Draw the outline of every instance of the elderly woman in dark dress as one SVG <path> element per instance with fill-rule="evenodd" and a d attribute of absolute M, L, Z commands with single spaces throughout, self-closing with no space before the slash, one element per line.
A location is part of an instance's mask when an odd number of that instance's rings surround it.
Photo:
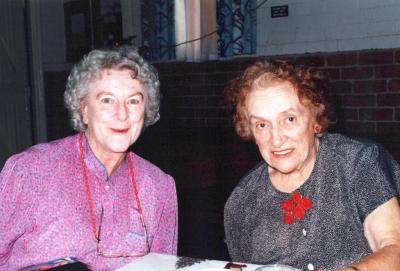
<path fill-rule="evenodd" d="M 329 121 L 329 111 L 325 96 L 327 92 L 327 82 L 320 72 L 278 61 L 260 61 L 248 68 L 226 88 L 225 97 L 234 112 L 234 120 L 237 133 L 244 139 L 255 141 L 264 160 L 243 177 L 226 203 L 224 217 L 226 240 L 231 258 L 235 261 L 251 262 L 260 264 L 281 263 L 305 270 L 400 270 L 400 209 L 398 200 L 400 188 L 400 166 L 383 148 L 370 142 L 352 139 L 342 135 L 327 133 Z"/>

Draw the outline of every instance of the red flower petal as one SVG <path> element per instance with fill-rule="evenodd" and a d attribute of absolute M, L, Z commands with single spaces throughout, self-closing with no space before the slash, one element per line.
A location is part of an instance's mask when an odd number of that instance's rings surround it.
<path fill-rule="evenodd" d="M 296 191 L 296 193 L 295 191 L 292 195 L 292 198 L 295 203 L 300 203 L 302 198 L 302 197 L 300 193 Z"/>
<path fill-rule="evenodd" d="M 305 210 L 307 210 L 311 208 L 313 206 L 313 202 L 309 199 L 307 198 L 303 198 L 300 204 Z"/>
<path fill-rule="evenodd" d="M 285 213 L 284 216 L 284 220 L 285 224 L 294 224 L 295 221 L 293 216 Z"/>
<path fill-rule="evenodd" d="M 304 218 L 305 214 L 305 210 L 303 208 L 299 207 L 295 207 L 294 210 L 294 216 L 299 219 L 302 220 Z"/>
<path fill-rule="evenodd" d="M 294 204 L 292 200 L 290 199 L 283 201 L 282 204 L 282 208 L 286 211 L 288 211 L 293 210 L 294 206 Z"/>

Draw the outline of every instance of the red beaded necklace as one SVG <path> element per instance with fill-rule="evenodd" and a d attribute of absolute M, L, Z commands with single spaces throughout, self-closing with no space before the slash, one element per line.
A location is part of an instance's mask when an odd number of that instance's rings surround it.
<path fill-rule="evenodd" d="M 94 236 L 98 241 L 99 235 L 96 229 L 96 226 L 94 212 L 93 201 L 92 196 L 90 190 L 90 186 L 87 173 L 87 167 L 84 159 L 83 142 L 83 132 L 80 132 L 79 139 L 80 154 L 82 166 L 82 170 L 85 190 L 87 202 L 88 202 L 90 219 Z M 128 168 L 133 190 L 135 197 L 136 202 L 139 213 L 143 214 L 142 213 L 142 209 L 140 201 L 134 172 L 132 169 L 132 163 L 130 155 L 128 153 Z"/>

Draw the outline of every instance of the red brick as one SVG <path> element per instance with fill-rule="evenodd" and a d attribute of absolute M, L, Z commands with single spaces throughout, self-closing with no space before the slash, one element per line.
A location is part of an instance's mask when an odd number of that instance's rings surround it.
<path fill-rule="evenodd" d="M 320 66 L 324 66 L 324 57 L 322 56 L 302 56 L 296 58 L 295 63 L 297 64 L 309 66 L 316 67 Z"/>
<path fill-rule="evenodd" d="M 206 127 L 206 121 L 201 119 L 196 119 L 184 117 L 180 118 L 177 118 L 173 121 L 173 125 L 174 127 L 183 129 L 190 128 Z"/>
<path fill-rule="evenodd" d="M 372 78 L 373 73 L 373 69 L 370 67 L 354 67 L 350 68 L 342 68 L 341 71 L 342 75 L 342 79 L 365 79 Z"/>
<path fill-rule="evenodd" d="M 396 120 L 400 121 L 400 108 L 397 108 L 395 111 L 395 120 Z"/>
<path fill-rule="evenodd" d="M 362 107 L 371 106 L 375 106 L 376 104 L 376 99 L 375 95 L 344 95 L 342 98 L 342 105 L 345 106 Z"/>
<path fill-rule="evenodd" d="M 176 107 L 175 110 L 176 118 L 184 118 L 195 119 L 196 112 L 193 108 L 183 107 Z"/>
<path fill-rule="evenodd" d="M 386 135 L 391 134 L 389 135 L 396 134 L 400 134 L 400 122 L 378 122 L 376 123 L 377 127 L 377 133 L 380 134 Z"/>
<path fill-rule="evenodd" d="M 215 106 L 217 107 L 221 104 L 222 100 L 221 102 L 221 97 L 219 96 L 207 96 L 206 99 L 207 103 L 207 107 L 211 107 Z"/>
<path fill-rule="evenodd" d="M 353 86 L 351 82 L 347 81 L 334 81 L 336 82 L 332 82 L 331 85 L 332 93 L 336 94 L 345 93 L 351 93 L 353 88 Z"/>
<path fill-rule="evenodd" d="M 187 62 L 174 62 L 171 66 L 172 72 L 176 74 L 177 73 L 187 74 L 191 72 L 192 72 L 192 68 L 197 66 L 197 63 Z"/>
<path fill-rule="evenodd" d="M 361 120 L 370 120 L 383 121 L 389 121 L 393 120 L 393 116 L 394 114 L 393 109 L 387 108 L 382 109 L 376 108 L 361 108 L 359 112 L 360 121 Z"/>
<path fill-rule="evenodd" d="M 167 75 L 168 74 L 172 74 L 172 67 L 169 62 L 156 62 L 158 63 L 153 63 L 154 66 L 157 70 L 159 74 Z"/>
<path fill-rule="evenodd" d="M 220 117 L 220 109 L 217 107 L 211 107 L 209 108 L 202 108 L 197 111 L 196 112 L 196 117 L 200 119 L 207 118 L 216 118 Z"/>
<path fill-rule="evenodd" d="M 375 74 L 377 78 L 381 78 L 396 77 L 400 77 L 400 65 L 389 65 L 387 66 L 379 66 L 375 68 Z"/>
<path fill-rule="evenodd" d="M 395 63 L 400 63 L 400 50 L 396 51 L 395 52 Z"/>
<path fill-rule="evenodd" d="M 229 78 L 230 74 L 217 72 L 219 73 L 213 73 L 205 74 L 204 73 L 205 77 L 204 85 L 226 85 L 226 84 L 229 80 Z"/>
<path fill-rule="evenodd" d="M 229 117 L 229 119 L 225 118 L 207 118 L 205 123 L 206 127 L 218 127 L 218 128 L 222 127 L 229 128 L 227 127 L 232 127 L 232 121 Z"/>
<path fill-rule="evenodd" d="M 330 80 L 339 80 L 340 78 L 340 70 L 336 68 L 319 68 L 314 70 L 320 71 L 327 74 Z"/>
<path fill-rule="evenodd" d="M 397 160 L 398 163 L 400 163 L 400 150 L 389 150 L 394 159 Z"/>
<path fill-rule="evenodd" d="M 339 108 L 337 111 L 338 118 L 342 120 L 358 120 L 359 118 L 358 109 L 354 108 Z"/>
<path fill-rule="evenodd" d="M 354 92 L 357 93 L 368 93 L 385 92 L 386 90 L 386 80 L 364 80 L 362 81 L 355 81 L 354 84 Z"/>
<path fill-rule="evenodd" d="M 388 91 L 393 92 L 399 92 L 400 90 L 400 79 L 393 79 L 389 81 L 388 86 Z"/>
<path fill-rule="evenodd" d="M 192 68 L 191 72 L 196 73 L 206 73 L 215 72 L 220 70 L 217 65 L 221 64 L 221 62 L 223 66 L 225 63 L 228 67 L 230 65 L 228 61 L 228 63 L 224 61 L 219 62 L 215 61 L 204 61 L 206 62 L 195 63 L 198 65 L 194 65 Z"/>
<path fill-rule="evenodd" d="M 207 80 L 209 76 L 208 74 L 206 79 L 206 77 L 205 74 L 191 74 L 186 76 L 186 80 L 189 84 L 194 85 L 204 84 Z M 211 73 L 214 74 L 216 73 Z"/>
<path fill-rule="evenodd" d="M 196 108 L 203 107 L 207 106 L 206 99 L 206 97 L 204 96 L 184 96 L 180 97 L 176 97 L 174 103 L 175 101 L 176 106 L 185 108 L 189 108 L 196 107 Z"/>
<path fill-rule="evenodd" d="M 400 105 L 400 94 L 379 94 L 377 98 L 377 102 L 378 106 L 394 106 L 399 107 Z"/>
<path fill-rule="evenodd" d="M 355 53 L 345 53 L 347 54 L 342 54 L 328 55 L 327 58 L 327 65 L 330 66 L 337 66 L 352 65 L 357 64 L 357 54 Z"/>
<path fill-rule="evenodd" d="M 184 75 L 180 74 L 176 73 L 178 74 L 172 75 L 174 74 L 166 75 L 161 74 L 160 77 L 160 82 L 164 91 L 165 88 L 176 88 L 177 86 L 181 87 L 185 84 L 187 79 Z"/>
<path fill-rule="evenodd" d="M 334 109 L 340 106 L 342 103 L 341 104 L 342 95 L 336 95 L 328 94 L 326 97 L 327 103 L 331 105 L 332 109 Z"/>
<path fill-rule="evenodd" d="M 222 88 L 217 86 L 213 86 L 207 85 L 208 86 L 202 85 L 196 85 L 190 87 L 190 91 L 186 92 L 186 94 L 187 96 L 190 92 L 190 95 L 194 96 L 198 95 L 203 96 L 211 96 L 216 95 L 218 90 L 216 90 Z"/>
<path fill-rule="evenodd" d="M 360 53 L 359 58 L 359 62 L 361 65 L 372 64 L 393 64 L 393 52 L 391 51 L 377 51 L 373 52 L 364 52 Z"/>
<path fill-rule="evenodd" d="M 220 62 L 216 62 L 216 70 L 220 72 L 231 71 L 239 71 L 240 67 L 240 63 L 236 61 L 218 61 Z M 207 72 L 207 71 L 208 70 L 204 71 Z"/>
<path fill-rule="evenodd" d="M 375 122 L 369 121 L 344 121 L 343 128 L 343 132 L 347 134 L 356 135 L 367 135 L 374 134 L 375 132 Z"/>

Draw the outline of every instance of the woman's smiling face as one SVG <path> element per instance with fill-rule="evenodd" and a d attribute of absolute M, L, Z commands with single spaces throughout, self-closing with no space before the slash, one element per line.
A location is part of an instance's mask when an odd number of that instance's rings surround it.
<path fill-rule="evenodd" d="M 116 70 L 110 69 L 103 72 L 101 78 L 94 80 L 89 86 L 90 90 L 88 95 L 82 104 L 82 112 L 83 120 L 87 127 L 86 133 L 90 144 L 97 157 L 103 162 L 108 159 L 122 156 L 132 144 L 136 141 L 140 134 L 144 123 L 144 113 L 146 96 L 142 83 L 136 79 L 132 78 L 132 71 L 128 70 Z"/>
<path fill-rule="evenodd" d="M 246 106 L 251 132 L 262 156 L 271 169 L 283 174 L 288 175 L 295 173 L 299 173 L 303 174 L 313 168 L 316 157 L 318 140 L 315 135 L 315 127 L 316 123 L 315 116 L 312 109 L 306 105 L 301 103 L 295 90 L 289 82 L 276 82 L 264 88 L 252 90 L 248 95 L 246 101 Z"/>

